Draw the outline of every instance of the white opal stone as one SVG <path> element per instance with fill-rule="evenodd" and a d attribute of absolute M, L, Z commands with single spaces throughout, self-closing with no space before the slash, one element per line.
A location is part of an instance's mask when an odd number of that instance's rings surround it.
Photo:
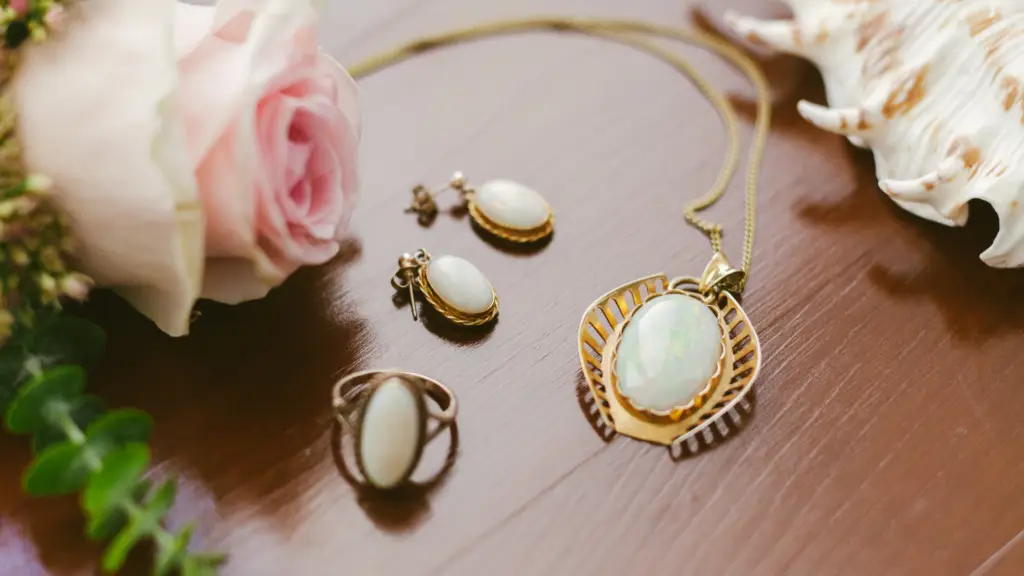
<path fill-rule="evenodd" d="M 658 413 L 665 413 L 689 403 L 703 390 L 715 372 L 722 350 L 722 335 L 716 314 L 700 301 L 681 294 L 668 294 L 651 300 L 640 307 L 622 333 L 615 367 L 619 391 L 636 406 Z"/>
<path fill-rule="evenodd" d="M 434 292 L 449 305 L 466 314 L 482 314 L 490 310 L 494 300 L 494 292 L 491 284 L 479 269 L 465 259 L 448 255 L 443 255 L 432 259 L 427 266 L 427 279 Z"/>
<path fill-rule="evenodd" d="M 551 216 L 551 208 L 541 195 L 531 188 L 509 180 L 492 180 L 478 187 L 474 197 L 474 201 L 479 210 L 490 220 L 502 226 L 517 230 L 532 230 L 544 224 Z"/>
<path fill-rule="evenodd" d="M 406 478 L 415 462 L 423 428 L 418 400 L 410 389 L 400 378 L 393 377 L 378 385 L 367 402 L 360 426 L 360 457 L 362 470 L 368 482 L 379 488 L 391 488 Z"/>

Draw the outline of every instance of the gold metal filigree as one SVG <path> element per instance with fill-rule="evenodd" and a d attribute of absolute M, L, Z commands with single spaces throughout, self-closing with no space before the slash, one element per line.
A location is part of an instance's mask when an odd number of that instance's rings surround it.
<path fill-rule="evenodd" d="M 585 312 L 580 325 L 578 347 L 583 373 L 604 422 L 617 432 L 644 441 L 669 446 L 678 446 L 706 429 L 736 406 L 751 389 L 759 371 L 761 354 L 756 334 L 746 315 L 732 294 L 722 288 L 721 280 L 737 275 L 721 274 L 721 267 L 710 264 L 703 279 L 682 278 L 671 281 L 663 274 L 657 274 L 625 284 L 597 299 Z M 692 403 L 672 414 L 658 415 L 635 408 L 619 393 L 615 371 L 615 355 L 624 327 L 635 311 L 651 300 L 668 293 L 682 293 L 701 300 L 718 315 L 722 332 L 723 356 L 720 360 L 720 372 Z M 705 287 L 704 293 L 697 286 Z"/>

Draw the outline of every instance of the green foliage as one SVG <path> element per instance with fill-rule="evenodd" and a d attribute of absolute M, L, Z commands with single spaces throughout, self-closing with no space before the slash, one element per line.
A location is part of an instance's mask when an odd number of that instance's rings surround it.
<path fill-rule="evenodd" d="M 144 443 L 148 441 L 152 430 L 152 418 L 144 412 L 132 409 L 123 409 L 107 414 L 89 426 L 86 432 L 87 440 L 89 444 L 104 452 L 109 448 L 131 443 Z"/>
<path fill-rule="evenodd" d="M 18 391 L 18 387 L 26 378 L 25 367 L 28 355 L 24 348 L 14 345 L 9 345 L 0 348 L 0 413 L 5 413 L 11 401 Z"/>
<path fill-rule="evenodd" d="M 85 429 L 104 414 L 107 410 L 105 403 L 99 397 L 88 395 L 77 397 L 71 404 L 68 411 L 69 416 L 78 428 Z M 33 439 L 33 452 L 38 455 L 50 446 L 64 440 L 66 435 L 63 429 L 47 422 L 43 427 L 36 430 Z"/>
<path fill-rule="evenodd" d="M 92 475 L 82 497 L 82 507 L 89 516 L 105 515 L 119 507 L 119 503 L 134 499 L 134 490 L 149 464 L 150 455 L 148 447 L 142 443 L 133 443 L 124 446 L 108 454 L 102 461 L 102 468 Z"/>
<path fill-rule="evenodd" d="M 0 349 L 0 405 L 5 411 L 5 425 L 11 433 L 31 435 L 36 458 L 23 475 L 23 489 L 32 496 L 52 496 L 81 492 L 81 506 L 87 518 L 86 535 L 93 540 L 111 540 L 100 562 L 105 573 L 118 572 L 135 546 L 144 540 L 154 543 L 153 574 L 215 575 L 224 558 L 216 555 L 197 555 L 188 553 L 193 528 L 187 527 L 176 533 L 167 531 L 162 524 L 175 499 L 175 481 L 168 479 L 155 488 L 144 476 L 150 463 L 149 439 L 154 425 L 148 413 L 133 409 L 107 411 L 101 399 L 85 394 L 86 372 L 80 365 L 100 357 L 106 340 L 101 328 L 80 319 L 58 317 L 38 322 L 33 331 L 19 334 Z"/>
<path fill-rule="evenodd" d="M 83 319 L 65 316 L 56 316 L 43 324 L 33 335 L 32 340 L 33 353 L 42 359 L 45 365 L 68 364 L 83 365 L 98 360 L 102 355 L 106 346 L 106 336 L 102 328 L 93 323 Z"/>
<path fill-rule="evenodd" d="M 39 497 L 72 494 L 82 489 L 88 480 L 90 472 L 94 471 L 96 457 L 87 447 L 70 442 L 62 442 L 48 448 L 31 464 L 23 477 L 23 488 L 30 495 Z"/>
<path fill-rule="evenodd" d="M 127 514 L 122 508 L 113 508 L 105 513 L 90 514 L 86 529 L 86 536 L 97 541 L 108 540 L 114 537 L 127 523 Z M 149 492 L 152 485 L 148 480 L 140 479 L 133 489 L 132 500 L 137 504 L 142 502 Z"/>
<path fill-rule="evenodd" d="M 16 434 L 28 434 L 45 427 L 50 412 L 60 411 L 67 412 L 72 401 L 80 395 L 85 385 L 85 370 L 77 366 L 61 366 L 36 375 L 31 381 L 20 390 L 14 401 L 8 408 L 6 422 L 8 429 Z M 53 425 L 62 425 L 59 420 Z"/>

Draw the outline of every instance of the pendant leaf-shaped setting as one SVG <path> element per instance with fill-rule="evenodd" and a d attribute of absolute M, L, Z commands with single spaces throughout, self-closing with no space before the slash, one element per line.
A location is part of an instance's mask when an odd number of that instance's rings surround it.
<path fill-rule="evenodd" d="M 744 311 L 728 288 L 742 286 L 742 273 L 732 269 L 718 253 L 701 279 L 672 280 L 660 273 L 625 284 L 596 300 L 585 312 L 579 330 L 579 353 L 584 377 L 604 422 L 616 432 L 639 440 L 675 447 L 693 438 L 730 413 L 752 388 L 760 368 L 761 352 L 756 334 Z"/>

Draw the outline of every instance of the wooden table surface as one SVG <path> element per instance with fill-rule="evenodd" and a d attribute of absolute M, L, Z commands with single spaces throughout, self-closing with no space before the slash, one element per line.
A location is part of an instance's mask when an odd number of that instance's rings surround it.
<path fill-rule="evenodd" d="M 778 106 L 760 187 L 758 242 L 745 305 L 760 335 L 765 357 L 752 417 L 735 437 L 698 456 L 674 462 L 664 449 L 621 438 L 605 444 L 588 425 L 574 392 L 580 375 L 575 342 L 580 314 L 594 298 L 617 285 L 651 273 L 696 274 L 710 257 L 704 237 L 682 223 L 681 205 L 711 184 L 725 148 L 720 122 L 694 89 L 664 65 L 620 46 L 547 34 L 489 41 L 427 56 L 365 80 L 364 186 L 351 240 L 336 263 L 300 273 L 264 301 L 233 308 L 205 304 L 189 339 L 169 340 L 114 296 L 100 293 L 87 311 L 110 331 L 110 354 L 93 372 L 91 387 L 115 405 L 140 407 L 155 416 L 157 472 L 182 479 L 174 521 L 197 519 L 200 545 L 230 552 L 227 575 L 480 575 L 672 574 L 801 575 L 1024 575 L 1024 273 L 987 269 L 977 257 L 996 231 L 993 215 L 978 205 L 968 229 L 948 229 L 907 216 L 876 190 L 870 156 L 806 125 L 793 111 L 798 97 L 824 101 L 819 76 L 810 66 L 789 58 L 766 60 Z M 331 385 L 345 371 L 393 366 L 428 374 L 452 386 L 461 401 L 459 457 L 442 484 L 423 498 L 390 501 L 355 491 L 340 475 L 332 455 Z M 557 14 L 628 17 L 691 26 L 696 1 L 524 0 L 491 3 L 468 0 L 347 0 L 330 5 L 322 41 L 341 61 L 350 63 L 418 35 L 506 16 Z M 558 214 L 556 238 L 538 254 L 507 253 L 479 239 L 466 220 L 443 214 L 428 230 L 403 211 L 414 183 L 443 181 L 456 169 L 477 181 L 503 176 L 529 184 L 546 194 Z M 20 493 L 18 482 L 29 452 L 22 438 L 0 440 L 0 575 L 92 574 L 100 550 L 82 539 L 82 521 L 74 498 L 32 502 Z M 465 256 L 487 273 L 501 296 L 501 319 L 491 332 L 473 334 L 413 322 L 408 309 L 395 306 L 388 281 L 399 253 L 420 248 Z M 750 134 L 750 88 L 732 70 L 703 53 L 681 50 L 738 99 Z M 738 180 L 712 215 L 727 225 L 727 251 L 740 258 L 742 183 Z M 760 16 L 785 16 L 782 6 L 753 0 L 706 1 L 712 23 L 727 6 Z"/>

